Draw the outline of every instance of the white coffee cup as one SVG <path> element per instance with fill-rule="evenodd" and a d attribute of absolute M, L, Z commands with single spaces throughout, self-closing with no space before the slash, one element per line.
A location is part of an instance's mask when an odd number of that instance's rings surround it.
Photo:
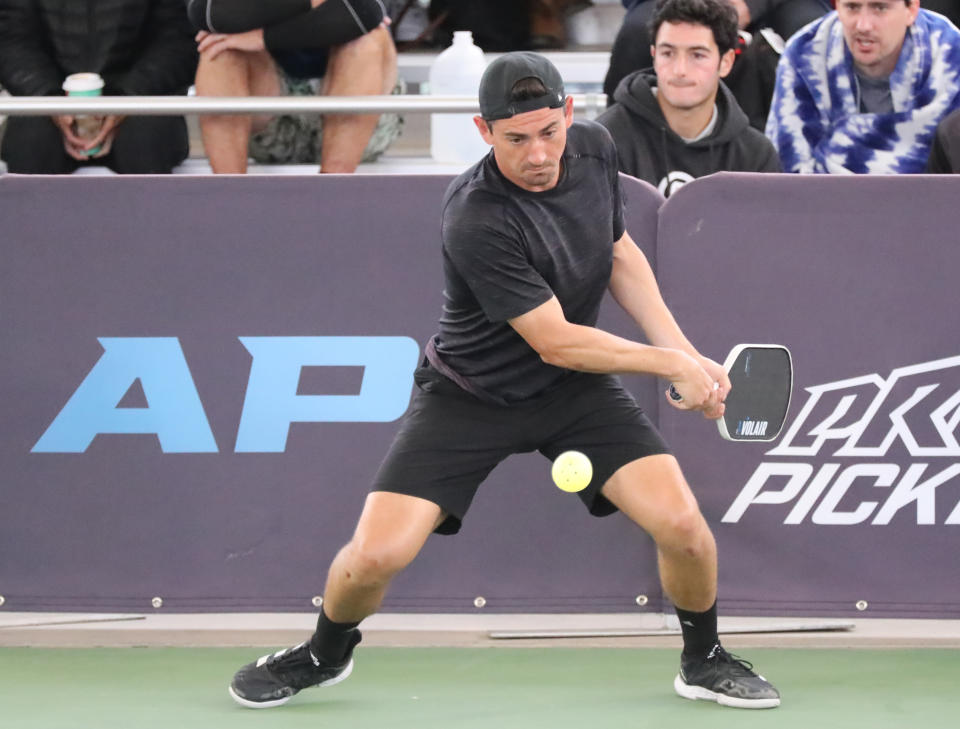
<path fill-rule="evenodd" d="M 62 88 L 68 96 L 85 97 L 101 96 L 104 85 L 102 77 L 96 73 L 83 72 L 68 75 L 62 84 Z M 99 132 L 102 122 L 94 116 L 77 116 L 74 125 L 77 136 L 86 139 L 91 139 Z M 97 154 L 101 150 L 99 146 L 85 152 L 89 156 Z"/>

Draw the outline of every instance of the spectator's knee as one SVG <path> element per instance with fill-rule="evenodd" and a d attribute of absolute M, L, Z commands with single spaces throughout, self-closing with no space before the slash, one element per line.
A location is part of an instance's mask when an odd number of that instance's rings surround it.
<path fill-rule="evenodd" d="M 19 146 L 55 145 L 62 149 L 62 133 L 49 117 L 12 116 L 7 119 L 4 139 L 8 138 L 16 141 Z"/>
<path fill-rule="evenodd" d="M 382 27 L 378 27 L 363 36 L 331 48 L 331 58 L 342 57 L 365 59 L 368 63 L 377 58 L 382 59 L 395 57 L 396 53 L 392 38 L 387 30 Z"/>
<path fill-rule="evenodd" d="M 23 174 L 68 174 L 77 168 L 78 163 L 65 154 L 62 134 L 49 117 L 24 117 L 14 116 L 7 119 L 0 155 L 7 164 L 8 172 Z"/>
<path fill-rule="evenodd" d="M 244 51 L 233 49 L 227 49 L 220 52 L 213 60 L 206 54 L 201 54 L 198 64 L 195 81 L 198 94 L 202 95 L 215 94 L 218 89 L 225 85 L 233 85 L 236 77 L 240 76 L 245 79 L 249 73 L 262 67 L 267 68 L 272 68 L 272 61 L 268 53 Z"/>
<path fill-rule="evenodd" d="M 350 42 L 331 48 L 328 74 L 329 78 L 350 79 L 355 78 L 356 68 L 363 67 L 366 74 L 375 73 L 378 80 L 377 88 L 366 90 L 360 93 L 375 93 L 390 94 L 397 82 L 398 74 L 396 50 L 391 36 L 385 28 L 381 27 Z"/>
<path fill-rule="evenodd" d="M 174 167 L 183 162 L 189 152 L 189 138 L 184 117 L 164 117 L 130 116 L 118 128 L 109 159 L 109 166 L 120 174 L 169 174 Z"/>

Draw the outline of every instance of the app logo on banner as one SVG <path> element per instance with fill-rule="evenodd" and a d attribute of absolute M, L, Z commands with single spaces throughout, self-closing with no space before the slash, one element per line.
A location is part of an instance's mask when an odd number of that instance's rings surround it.
<path fill-rule="evenodd" d="M 419 360 L 419 346 L 412 338 L 399 336 L 322 336 L 314 337 L 239 337 L 252 359 L 243 408 L 236 435 L 235 452 L 284 452 L 290 425 L 295 422 L 388 422 L 399 418 L 408 407 L 413 384 L 413 373 Z M 98 337 L 104 352 L 31 450 L 35 453 L 84 453 L 98 434 L 154 434 L 163 453 L 215 453 L 219 450 L 181 345 L 177 337 Z M 307 395 L 297 393 L 303 367 L 362 367 L 360 391 L 354 395 Z M 148 407 L 132 408 L 118 406 L 126 394 L 139 381 Z"/>
<path fill-rule="evenodd" d="M 889 375 L 871 374 L 805 388 L 808 398 L 787 429 L 780 443 L 768 452 L 724 515 L 722 522 L 738 523 L 748 510 L 758 505 L 781 505 L 784 524 L 848 525 L 866 523 L 886 526 L 898 513 L 920 525 L 960 525 L 960 442 L 956 439 L 960 422 L 960 355 L 895 369 Z"/>

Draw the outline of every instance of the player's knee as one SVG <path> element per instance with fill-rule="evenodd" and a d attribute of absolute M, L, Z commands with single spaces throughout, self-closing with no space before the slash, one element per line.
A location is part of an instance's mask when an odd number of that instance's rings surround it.
<path fill-rule="evenodd" d="M 676 553 L 680 553 L 689 558 L 698 558 L 705 556 L 710 547 L 711 540 L 708 527 L 698 508 L 694 506 L 682 510 L 672 514 L 667 518 L 660 533 L 656 539 L 658 547 L 662 550 Z"/>
<path fill-rule="evenodd" d="M 369 586 L 384 584 L 409 564 L 413 557 L 403 545 L 397 545 L 391 541 L 355 540 L 349 545 L 347 565 L 347 577 L 358 584 Z"/>

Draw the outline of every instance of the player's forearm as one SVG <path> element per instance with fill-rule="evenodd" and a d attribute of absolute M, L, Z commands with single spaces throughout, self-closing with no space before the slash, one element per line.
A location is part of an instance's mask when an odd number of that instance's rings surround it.
<path fill-rule="evenodd" d="M 638 324 L 650 343 L 658 347 L 677 349 L 693 356 L 698 356 L 697 351 L 685 336 L 663 300 L 658 284 L 646 258 L 629 237 L 625 236 L 614 248 L 614 263 L 609 288 L 615 300 Z"/>
<path fill-rule="evenodd" d="M 615 298 L 627 312 L 631 314 L 644 333 L 648 342 L 655 346 L 676 349 L 695 356 L 697 351 L 684 334 L 659 294 L 645 296 L 641 293 L 635 292 L 625 297 L 623 302 L 614 292 Z"/>
<path fill-rule="evenodd" d="M 680 350 L 643 344 L 629 340 L 596 328 L 568 323 L 561 334 L 539 352 L 543 361 L 555 366 L 578 371 L 597 373 L 627 373 L 650 374 L 672 380 L 680 377 L 685 369 L 691 366 L 690 357 Z"/>

